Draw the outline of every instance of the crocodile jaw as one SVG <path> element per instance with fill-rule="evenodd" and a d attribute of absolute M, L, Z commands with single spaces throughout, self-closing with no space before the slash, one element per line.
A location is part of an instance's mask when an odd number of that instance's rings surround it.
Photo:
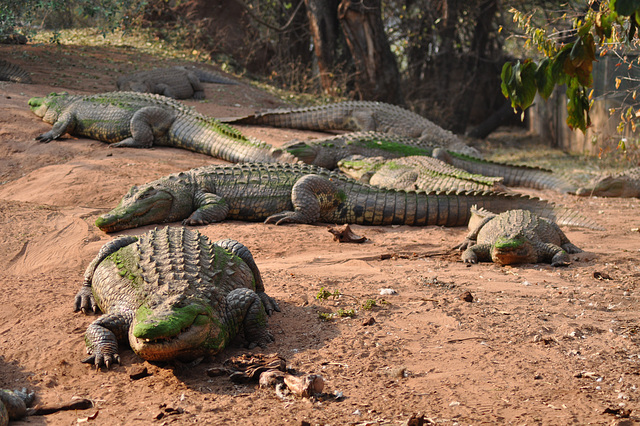
<path fill-rule="evenodd" d="M 34 97 L 29 99 L 28 104 L 31 111 L 37 116 L 41 118 L 44 117 L 48 109 L 48 106 L 46 102 L 46 98 L 40 97 Z"/>
<path fill-rule="evenodd" d="M 131 347 L 136 354 L 142 358 L 149 361 L 164 361 L 172 359 L 178 359 L 186 361 L 194 359 L 208 352 L 206 345 L 209 336 L 219 334 L 221 330 L 213 330 L 217 328 L 206 314 L 201 314 L 196 316 L 193 323 L 172 336 L 164 336 L 151 338 L 139 337 L 134 336 L 135 320 L 129 329 L 129 342 Z"/>
<path fill-rule="evenodd" d="M 535 253 L 535 249 L 531 243 L 531 242 L 526 239 L 515 237 L 510 238 L 503 238 L 496 241 L 491 250 L 491 257 L 494 263 L 502 265 L 529 263 L 535 263 L 537 260 L 537 256 Z"/>
<path fill-rule="evenodd" d="M 121 202 L 118 206 L 109 212 L 101 216 L 95 221 L 95 225 L 105 232 L 113 232 L 154 223 L 159 223 L 171 220 L 171 214 L 173 203 L 173 197 L 170 193 L 160 190 L 145 198 L 139 197 L 135 192 L 136 188 L 134 187 Z"/>
<path fill-rule="evenodd" d="M 602 180 L 596 186 L 591 193 L 596 196 L 607 197 L 622 197 L 625 192 L 626 182 L 619 178 L 610 177 Z"/>

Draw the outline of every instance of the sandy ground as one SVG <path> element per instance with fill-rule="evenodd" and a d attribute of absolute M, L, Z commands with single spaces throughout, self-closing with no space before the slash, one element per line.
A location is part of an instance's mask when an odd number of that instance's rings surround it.
<path fill-rule="evenodd" d="M 113 90 L 115 77 L 144 62 L 157 66 L 161 60 L 126 49 L 67 46 L 1 46 L 0 56 L 32 70 L 34 85 L 0 82 L 0 387 L 35 389 L 39 404 L 57 404 L 77 397 L 93 399 L 95 408 L 27 418 L 26 424 L 76 424 L 79 420 L 97 424 L 326 424 L 400 424 L 417 415 L 438 424 L 634 424 L 640 405 L 640 355 L 638 329 L 640 200 L 562 197 L 548 191 L 534 193 L 575 208 L 601 223 L 608 230 L 565 229 L 570 240 L 586 252 L 573 256 L 571 265 L 562 269 L 544 265 L 505 267 L 489 264 L 466 266 L 452 247 L 463 239 L 467 229 L 434 227 L 352 227 L 369 240 L 363 244 L 335 243 L 325 224 L 280 226 L 230 221 L 197 228 L 211 238 L 233 237 L 250 248 L 263 274 L 267 292 L 279 302 L 283 312 L 274 314 L 269 325 L 277 340 L 266 350 L 246 350 L 238 340 L 220 354 L 196 365 L 147 363 L 123 348 L 122 365 L 100 372 L 79 361 L 85 356 L 83 333 L 95 317 L 72 312 L 73 298 L 80 286 L 84 269 L 103 244 L 113 238 L 92 225 L 97 216 L 115 206 L 127 188 L 174 172 L 221 161 L 176 148 L 114 149 L 99 141 L 70 137 L 44 145 L 33 139 L 50 128 L 27 109 L 27 99 L 54 91 L 89 93 Z M 281 354 L 296 371 L 323 375 L 326 394 L 341 393 L 342 399 L 279 399 L 272 390 L 231 383 L 227 377 L 209 377 L 205 372 L 231 357 L 248 352 Z M 207 115 L 228 116 L 279 105 L 281 101 L 249 85 L 223 86 L 206 84 L 207 102 L 186 102 Z M 272 143 L 318 136 L 314 133 L 243 127 L 242 131 Z M 356 317 L 321 321 L 318 314 L 339 310 L 356 309 Z M 343 293 L 339 299 L 316 300 L 320 288 Z M 151 376 L 133 381 L 129 372 L 146 365 Z M 378 305 L 369 311 L 361 307 L 369 299 Z M 396 295 L 379 295 L 382 288 L 395 289 Z M 468 291 L 473 297 L 472 303 L 460 299 Z M 137 235 L 151 227 L 124 232 Z"/>

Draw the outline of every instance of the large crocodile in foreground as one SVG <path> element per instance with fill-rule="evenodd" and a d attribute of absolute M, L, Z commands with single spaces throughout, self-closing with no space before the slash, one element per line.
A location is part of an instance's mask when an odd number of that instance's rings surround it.
<path fill-rule="evenodd" d="M 109 368 L 112 363 L 120 361 L 118 341 L 127 341 L 136 354 L 149 361 L 157 361 L 175 359 L 187 360 L 219 352 L 242 330 L 249 346 L 269 344 L 273 339 L 266 327 L 268 314 L 279 309 L 277 303 L 265 293 L 259 271 L 248 249 L 237 241 L 223 240 L 214 243 L 198 232 L 182 227 L 166 227 L 160 230 L 156 229 L 139 236 L 122 236 L 104 245 L 86 270 L 83 284 L 75 299 L 75 310 L 86 312 L 100 310 L 104 313 L 87 328 L 85 339 L 89 356 L 84 362 Z"/>
<path fill-rule="evenodd" d="M 204 87 L 201 82 L 206 82 L 222 84 L 238 84 L 229 79 L 193 67 L 189 68 L 181 66 L 173 66 L 175 67 L 162 68 L 142 71 L 129 75 L 125 75 L 118 78 L 116 83 L 119 90 L 157 94 L 177 99 L 186 99 L 190 98 L 199 99 L 205 99 Z"/>
<path fill-rule="evenodd" d="M 51 94 L 45 97 L 37 97 L 29 99 L 29 105 L 32 111 L 46 122 L 53 124 L 52 130 L 38 136 L 38 140 L 45 143 L 58 138 L 66 133 L 90 138 L 109 143 L 115 147 L 148 148 L 155 145 L 183 148 L 232 162 L 258 161 L 263 162 L 286 161 L 298 161 L 290 155 L 263 142 L 242 135 L 237 129 L 201 114 L 170 98 L 158 95 L 130 92 L 109 92 L 104 94 L 88 95 Z"/>
<path fill-rule="evenodd" d="M 549 263 L 553 266 L 563 266 L 569 263 L 568 253 L 578 253 L 583 251 L 571 243 L 556 223 L 546 218 L 540 217 L 526 210 L 511 210 L 497 214 L 473 207 L 471 213 L 479 216 L 479 222 L 470 225 L 470 232 L 463 243 L 458 246 L 463 251 L 462 260 L 466 263 L 476 263 L 480 261 L 492 261 L 501 265 L 544 262 Z"/>
<path fill-rule="evenodd" d="M 267 110 L 243 117 L 223 118 L 222 121 L 240 124 L 258 124 L 279 127 L 323 131 L 343 130 L 350 131 L 375 131 L 400 136 L 416 138 L 427 147 L 437 146 L 462 153 L 479 156 L 480 154 L 476 149 L 468 146 L 452 132 L 444 129 L 427 119 L 417 114 L 398 106 L 381 102 L 367 101 L 347 101 L 338 103 L 296 108 L 279 108 Z"/>
<path fill-rule="evenodd" d="M 502 177 L 505 186 L 518 186 L 539 189 L 551 189 L 562 193 L 575 192 L 576 188 L 565 179 L 548 170 L 542 168 L 491 161 L 451 151 L 441 147 L 437 143 L 429 144 L 410 137 L 391 135 L 385 133 L 364 131 L 344 134 L 326 138 L 304 141 L 292 141 L 283 145 L 281 149 L 307 163 L 331 169 L 335 169 L 340 161 L 356 155 L 368 157 L 381 157 L 389 159 L 410 156 L 432 156 L 459 169 L 463 169 L 469 173 L 478 175 Z"/>
<path fill-rule="evenodd" d="M 592 221 L 566 209 L 559 208 L 545 201 L 519 194 L 462 191 L 433 193 L 387 189 L 361 183 L 335 172 L 306 164 L 266 163 L 246 163 L 235 165 L 211 165 L 169 175 L 149 183 L 132 187 L 113 210 L 99 217 L 94 224 L 104 231 L 111 232 L 156 223 L 182 221 L 184 225 L 202 225 L 230 219 L 280 224 L 287 223 L 311 223 L 320 222 L 341 224 L 382 225 L 402 224 L 420 226 L 432 225 L 451 226 L 462 226 L 467 224 L 470 214 L 470 207 L 475 204 L 497 212 L 518 208 L 530 209 L 541 215 L 555 218 L 562 215 L 563 223 L 597 229 L 603 229 Z"/>

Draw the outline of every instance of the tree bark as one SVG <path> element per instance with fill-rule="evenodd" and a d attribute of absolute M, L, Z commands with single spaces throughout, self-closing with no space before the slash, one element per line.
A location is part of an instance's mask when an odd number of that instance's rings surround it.
<path fill-rule="evenodd" d="M 400 87 L 400 74 L 385 33 L 381 15 L 380 0 L 360 0 L 356 2 L 349 0 L 342 0 L 338 8 L 338 15 L 347 43 L 352 55 L 356 71 L 355 86 L 356 92 L 359 98 L 367 100 L 375 100 L 395 104 L 404 105 L 404 99 Z"/>
<path fill-rule="evenodd" d="M 334 79 L 340 60 L 340 51 L 345 49 L 340 49 L 341 32 L 337 16 L 338 0 L 305 0 L 309 23 L 314 45 L 314 49 L 317 61 L 321 85 L 324 91 L 328 93 L 334 93 L 336 86 Z"/>

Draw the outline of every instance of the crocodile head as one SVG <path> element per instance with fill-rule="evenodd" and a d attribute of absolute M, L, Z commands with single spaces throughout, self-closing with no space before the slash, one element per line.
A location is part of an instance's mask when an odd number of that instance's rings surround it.
<path fill-rule="evenodd" d="M 624 176 L 608 176 L 597 182 L 592 191 L 589 191 L 588 195 L 591 195 L 603 197 L 638 197 L 640 194 L 640 187 L 637 185 L 633 185 L 630 180 Z"/>
<path fill-rule="evenodd" d="M 492 247 L 491 252 L 491 257 L 494 263 L 505 265 L 527 263 L 535 263 L 538 257 L 535 248 L 529 239 L 522 235 L 517 235 L 507 236 L 498 238 Z"/>
<path fill-rule="evenodd" d="M 64 107 L 70 102 L 70 97 L 68 93 L 64 92 L 59 94 L 55 93 L 51 93 L 45 97 L 34 97 L 29 99 L 28 104 L 32 112 L 37 116 L 41 118 L 46 122 L 52 124 L 56 122 Z"/>
<path fill-rule="evenodd" d="M 191 360 L 205 353 L 215 353 L 224 348 L 227 338 L 221 323 L 214 318 L 212 307 L 198 301 L 193 301 L 187 304 L 179 303 L 183 306 L 173 305 L 170 299 L 151 306 L 147 305 L 140 307 L 129 330 L 129 342 L 132 349 L 142 358 L 151 361 L 160 361 L 172 359 Z"/>
<path fill-rule="evenodd" d="M 169 185 L 159 180 L 153 182 L 139 186 L 133 186 L 114 209 L 98 218 L 95 222 L 96 226 L 105 232 L 114 232 L 122 230 L 156 223 L 171 222 L 187 218 L 192 211 L 192 198 L 182 194 L 182 190 L 186 194 L 189 188 Z"/>

